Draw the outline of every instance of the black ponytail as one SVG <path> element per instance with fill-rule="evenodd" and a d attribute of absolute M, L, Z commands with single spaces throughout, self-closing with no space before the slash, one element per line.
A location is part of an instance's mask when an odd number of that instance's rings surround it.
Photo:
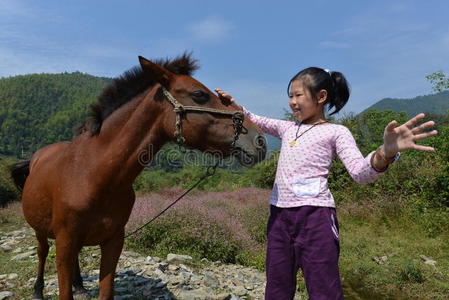
<path fill-rule="evenodd" d="M 289 95 L 291 83 L 296 80 L 301 80 L 314 97 L 321 90 L 326 90 L 328 94 L 326 103 L 329 112 L 334 107 L 334 111 L 330 115 L 338 113 L 348 101 L 350 94 L 349 84 L 343 74 L 339 72 L 329 72 L 323 69 L 315 67 L 310 67 L 297 73 L 290 81 L 287 88 L 287 92 Z"/>

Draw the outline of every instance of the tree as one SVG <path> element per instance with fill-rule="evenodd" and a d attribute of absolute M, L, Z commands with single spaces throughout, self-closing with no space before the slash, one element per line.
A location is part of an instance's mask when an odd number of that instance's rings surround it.
<path fill-rule="evenodd" d="M 428 80 L 433 84 L 433 90 L 436 92 L 441 92 L 445 90 L 449 89 L 449 78 L 442 72 L 444 71 L 437 71 L 424 77 Z"/>

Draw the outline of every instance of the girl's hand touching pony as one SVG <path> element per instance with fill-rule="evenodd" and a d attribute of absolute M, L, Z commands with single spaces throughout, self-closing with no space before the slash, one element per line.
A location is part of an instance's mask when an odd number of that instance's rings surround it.
<path fill-rule="evenodd" d="M 223 104 L 227 106 L 230 105 L 234 104 L 238 106 L 241 110 L 242 108 L 242 107 L 236 103 L 234 98 L 229 94 L 224 91 L 217 88 L 213 89 L 217 92 L 219 98 Z"/>

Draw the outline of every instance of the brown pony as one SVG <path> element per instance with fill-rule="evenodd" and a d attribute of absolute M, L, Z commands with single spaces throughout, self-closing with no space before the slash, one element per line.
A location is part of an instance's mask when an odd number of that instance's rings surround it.
<path fill-rule="evenodd" d="M 113 299 L 113 285 L 116 266 L 124 243 L 124 228 L 130 215 L 135 199 L 132 183 L 144 167 L 139 158 L 144 151 L 149 152 L 150 160 L 165 143 L 175 140 L 175 125 L 177 117 L 172 104 L 167 98 L 167 92 L 182 104 L 212 110 L 204 112 L 184 112 L 181 116 L 185 145 L 190 148 L 220 152 L 224 157 L 231 155 L 230 145 L 234 140 L 234 121 L 228 116 L 210 111 L 217 110 L 231 112 L 239 109 L 235 104 L 223 104 L 218 97 L 202 84 L 190 76 L 197 67 L 196 62 L 189 55 L 185 54 L 173 60 L 159 60 L 154 63 L 140 56 L 140 67 L 133 68 L 107 86 L 91 110 L 91 117 L 77 129 L 77 134 L 72 141 L 51 144 L 35 152 L 30 161 L 19 163 L 11 168 L 12 176 L 19 188 L 23 189 L 22 196 L 23 212 L 27 221 L 35 231 L 38 242 L 38 273 L 34 288 L 33 299 L 43 299 L 44 267 L 49 248 L 48 237 L 56 240 L 56 258 L 60 299 L 73 299 L 72 284 L 76 292 L 86 292 L 80 274 L 78 255 L 83 245 L 101 245 L 100 287 L 99 299 Z M 265 143 L 260 144 L 261 131 L 252 123 L 246 120 L 241 124 L 248 129 L 236 140 L 235 149 L 239 149 L 245 159 L 250 158 L 252 165 L 264 158 L 266 151 Z M 152 151 L 147 150 L 150 144 Z"/>

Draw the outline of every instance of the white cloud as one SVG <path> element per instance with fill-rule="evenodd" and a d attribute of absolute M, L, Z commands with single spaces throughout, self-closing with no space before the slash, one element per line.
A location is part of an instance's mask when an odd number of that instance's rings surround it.
<path fill-rule="evenodd" d="M 222 40 L 228 38 L 231 34 L 232 30 L 234 29 L 234 25 L 229 21 L 217 16 L 212 16 L 205 19 L 190 25 L 189 30 L 192 35 L 192 37 L 200 40 L 207 41 L 213 41 L 213 42 Z"/>
<path fill-rule="evenodd" d="M 175 56 L 185 51 L 189 51 L 198 48 L 198 44 L 209 44 L 211 43 L 216 44 L 224 41 L 230 38 L 235 28 L 235 25 L 229 21 L 217 16 L 211 16 L 200 21 L 194 22 L 187 26 L 186 29 L 185 34 L 181 36 L 166 37 L 154 41 L 146 47 L 152 50 L 151 52 L 161 56 Z"/>

